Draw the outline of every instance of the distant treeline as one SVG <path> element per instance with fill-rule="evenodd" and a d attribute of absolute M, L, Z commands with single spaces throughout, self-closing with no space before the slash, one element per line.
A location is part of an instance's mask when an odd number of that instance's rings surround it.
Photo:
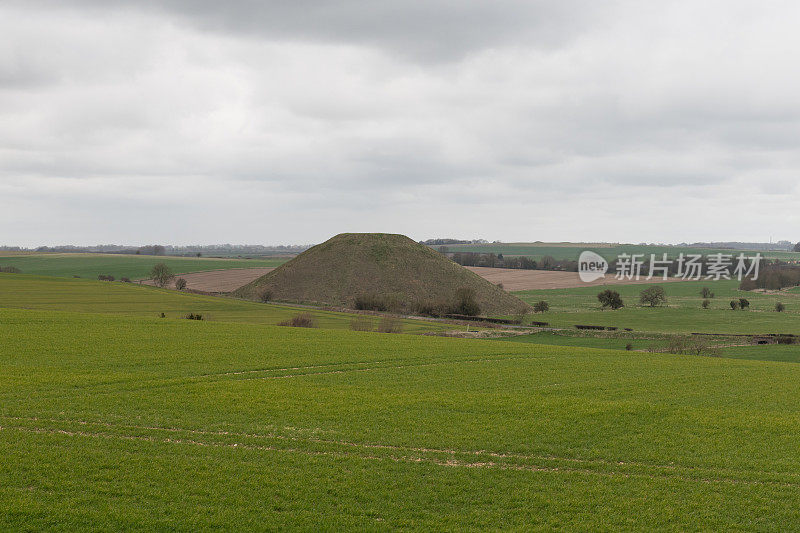
<path fill-rule="evenodd" d="M 467 252 L 448 252 L 444 247 L 438 250 L 459 265 L 470 266 L 520 269 L 577 272 L 579 268 L 578 260 L 558 260 L 551 256 L 545 256 L 538 260 L 525 256 L 506 256 L 502 254 Z M 653 273 L 656 278 L 664 275 L 664 268 L 668 277 L 678 276 L 688 273 L 690 277 L 714 275 L 717 263 L 708 256 L 704 256 L 698 260 L 694 266 L 682 265 L 674 258 L 666 263 L 660 262 L 662 258 L 657 257 L 653 267 Z M 615 274 L 620 271 L 635 276 L 637 272 L 630 265 L 618 264 L 617 260 L 611 260 L 609 264 L 608 273 Z M 651 271 L 650 255 L 637 259 L 641 262 L 637 268 L 640 276 L 648 276 Z M 738 262 L 734 255 L 726 271 L 731 278 L 737 277 L 735 272 Z M 779 261 L 769 262 L 762 259 L 761 267 L 783 265 L 782 269 L 792 265 Z M 744 266 L 745 272 L 749 271 L 752 265 L 747 254 Z M 787 279 L 785 272 L 780 279 Z"/>
<path fill-rule="evenodd" d="M 431 246 L 449 245 L 462 244 L 487 244 L 490 242 L 484 239 L 466 240 L 453 239 L 445 238 L 440 238 L 436 239 L 429 239 L 424 241 L 420 241 L 420 244 Z M 499 243 L 499 241 L 494 241 L 495 244 Z"/>
<path fill-rule="evenodd" d="M 758 277 L 754 279 L 747 278 L 743 280 L 740 285 L 740 290 L 752 290 L 757 289 L 778 290 L 789 287 L 800 286 L 800 266 L 780 261 L 775 261 L 765 265 L 761 270 Z"/>
<path fill-rule="evenodd" d="M 557 260 L 551 256 L 545 256 L 538 261 L 526 256 L 503 257 L 505 255 L 490 253 L 486 254 L 473 252 L 442 252 L 453 261 L 463 266 L 476 266 L 502 268 L 542 270 L 578 271 L 578 262 L 569 260 Z"/>
<path fill-rule="evenodd" d="M 792 251 L 796 244 L 786 240 L 782 240 L 775 243 L 739 242 L 707 242 L 681 243 L 677 246 L 700 248 L 729 249 L 742 250 L 776 251 L 774 250 Z"/>
<path fill-rule="evenodd" d="M 289 254 L 301 253 L 313 245 L 277 245 L 273 246 L 253 245 L 234 245 L 228 244 L 177 246 L 169 245 L 156 245 L 134 246 L 109 244 L 107 245 L 79 246 L 72 245 L 46 246 L 27 248 L 15 246 L 0 246 L 0 251 L 74 253 L 101 253 L 151 255 L 188 256 L 207 255 L 250 255 L 284 253 Z"/>

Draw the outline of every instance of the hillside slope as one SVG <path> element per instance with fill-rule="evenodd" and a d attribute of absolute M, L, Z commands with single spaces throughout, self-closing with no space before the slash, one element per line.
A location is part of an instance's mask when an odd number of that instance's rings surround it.
<path fill-rule="evenodd" d="M 393 309 L 414 312 L 420 305 L 454 301 L 456 293 L 460 288 L 472 289 L 483 314 L 509 314 L 528 307 L 525 303 L 475 274 L 449 260 L 437 252 L 402 235 L 371 233 L 349 233 L 338 235 L 304 252 L 278 268 L 236 291 L 233 295 L 257 300 L 264 291 L 269 291 L 275 300 L 326 304 L 353 307 L 358 296 L 373 296 L 390 302 Z"/>

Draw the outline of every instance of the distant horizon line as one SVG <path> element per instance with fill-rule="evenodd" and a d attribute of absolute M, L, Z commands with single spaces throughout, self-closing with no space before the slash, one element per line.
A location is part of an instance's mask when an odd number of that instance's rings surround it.
<path fill-rule="evenodd" d="M 165 250 L 188 251 L 218 250 L 249 251 L 289 251 L 306 249 L 321 243 L 289 244 L 241 244 L 225 243 L 203 244 L 117 244 L 113 243 L 85 245 L 75 244 L 41 245 L 30 246 L 0 244 L 0 251 L 23 251 L 27 252 L 46 251 L 73 251 L 77 253 L 84 250 L 102 253 L 141 251 L 158 246 Z M 748 245 L 762 247 L 774 246 L 779 247 L 794 246 L 794 242 L 785 239 L 776 241 L 701 241 L 672 243 L 658 242 L 584 241 L 544 241 L 540 240 L 522 241 L 509 241 L 478 239 L 433 238 L 416 241 L 430 246 L 511 245 L 589 245 L 691 247 L 724 247 L 724 245 Z M 447 243 L 433 243 L 429 241 L 463 241 Z"/>

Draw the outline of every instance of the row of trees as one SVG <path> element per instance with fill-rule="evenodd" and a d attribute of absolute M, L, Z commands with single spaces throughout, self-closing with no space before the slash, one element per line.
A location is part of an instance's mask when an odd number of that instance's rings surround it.
<path fill-rule="evenodd" d="M 667 301 L 665 289 L 659 286 L 651 286 L 641 291 L 639 300 L 642 305 L 648 305 L 652 307 L 658 306 L 663 304 Z M 617 291 L 607 289 L 599 293 L 597 297 L 603 309 L 609 308 L 615 310 L 624 307 L 624 303 L 621 297 Z M 750 302 L 745 298 L 741 298 L 730 301 L 730 307 L 734 310 L 747 310 L 750 306 Z M 702 308 L 707 310 L 710 306 L 710 298 L 714 298 L 714 293 L 707 287 L 703 287 L 700 295 L 704 298 L 702 302 Z M 775 306 L 775 312 L 781 312 L 785 311 L 785 305 L 779 301 Z"/>
<path fill-rule="evenodd" d="M 478 316 L 481 312 L 481 308 L 476 298 L 476 291 L 470 287 L 460 287 L 455 292 L 452 297 L 434 301 L 426 301 L 420 303 L 408 310 L 404 304 L 391 297 L 373 293 L 364 293 L 356 296 L 353 302 L 354 308 L 358 310 L 375 311 L 390 311 L 395 312 L 410 311 L 421 315 L 439 317 L 452 314 L 470 316 Z"/>
<path fill-rule="evenodd" d="M 448 252 L 446 247 L 440 247 L 439 251 L 458 264 L 464 266 L 470 266 L 504 268 L 555 271 L 577 272 L 579 268 L 579 262 L 572 260 L 560 260 L 548 255 L 536 260 L 526 256 L 519 256 L 507 257 L 502 254 L 467 252 Z M 703 277 L 714 273 L 718 263 L 704 255 L 689 267 L 688 259 L 683 265 L 677 260 L 669 260 L 665 263 L 654 263 L 653 273 L 657 276 L 662 276 L 665 268 L 667 276 L 689 275 L 693 277 Z M 632 275 L 648 276 L 651 272 L 651 266 L 650 255 L 637 259 L 636 270 Z M 608 272 L 631 271 L 631 262 L 620 266 L 616 259 L 609 261 Z M 775 268 L 784 268 L 791 265 L 777 260 L 773 263 L 764 263 Z M 737 263 L 734 259 L 728 266 L 727 271 L 731 278 L 735 276 L 734 271 Z M 752 263 L 746 257 L 744 267 L 749 269 Z M 657 262 L 662 260 L 656 257 Z"/>
<path fill-rule="evenodd" d="M 462 266 L 472 266 L 502 268 L 537 270 L 552 270 L 578 272 L 578 265 L 577 261 L 564 260 L 558 260 L 551 256 L 545 256 L 538 261 L 526 256 L 505 257 L 503 254 L 466 252 L 460 252 L 450 253 L 442 252 L 453 261 Z"/>
<path fill-rule="evenodd" d="M 741 290 L 753 290 L 757 289 L 778 290 L 788 287 L 800 286 L 800 266 L 785 262 L 779 261 L 766 264 L 762 269 L 757 279 L 746 278 L 741 281 L 739 288 Z"/>

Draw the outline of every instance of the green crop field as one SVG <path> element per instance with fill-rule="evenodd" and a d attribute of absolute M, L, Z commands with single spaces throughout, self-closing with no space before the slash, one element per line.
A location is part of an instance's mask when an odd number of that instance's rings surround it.
<path fill-rule="evenodd" d="M 355 315 L 315 309 L 306 309 L 288 305 L 259 303 L 229 298 L 199 295 L 129 283 L 112 282 L 0 273 L 0 307 L 143 316 L 159 316 L 162 312 L 169 318 L 180 318 L 190 313 L 201 314 L 205 320 L 259 324 L 276 324 L 302 312 L 308 312 L 314 316 L 320 328 L 348 329 Z M 419 320 L 399 320 L 404 332 L 415 333 L 445 330 L 445 325 Z M 376 317 L 366 317 L 375 325 L 380 320 Z"/>
<path fill-rule="evenodd" d="M 737 281 L 663 283 L 669 301 L 659 309 L 640 306 L 637 295 L 648 285 L 615 285 L 627 306 L 619 311 L 601 311 L 596 296 L 602 286 L 514 293 L 529 303 L 547 299 L 551 310 L 533 317 L 564 329 L 508 337 L 498 341 L 350 331 L 353 314 L 200 295 L 126 283 L 27 274 L 0 274 L 0 493 L 0 530 L 150 529 L 453 530 L 486 529 L 648 530 L 661 529 L 788 530 L 800 523 L 800 453 L 794 443 L 800 422 L 800 345 L 750 346 L 735 333 L 800 333 L 800 292 L 768 294 L 739 291 Z M 667 354 L 670 344 L 693 331 L 728 334 L 712 339 L 716 357 Z M 404 333 L 432 333 L 453 327 L 439 322 L 402 319 Z M 320 329 L 279 327 L 275 324 L 302 312 L 311 312 Z M 749 311 L 731 311 L 729 301 L 745 297 L 752 303 Z M 617 326 L 617 331 L 578 331 L 574 324 Z M 702 286 L 715 292 L 710 309 L 700 309 Z M 203 321 L 180 319 L 190 312 L 204 315 Z M 786 304 L 786 313 L 774 312 L 776 301 Z"/>
<path fill-rule="evenodd" d="M 616 259 L 620 254 L 645 254 L 647 259 L 653 253 L 660 259 L 665 252 L 670 258 L 674 258 L 681 254 L 699 254 L 704 256 L 717 253 L 737 255 L 744 252 L 746 256 L 755 255 L 756 251 L 708 248 L 700 248 L 673 246 L 591 243 L 488 243 L 486 244 L 474 244 L 444 245 L 449 252 L 469 252 L 502 254 L 509 256 L 526 256 L 538 260 L 545 256 L 550 256 L 558 260 L 577 260 L 582 251 L 591 250 L 601 255 L 609 261 Z M 800 260 L 800 253 L 784 251 L 759 251 L 764 258 L 796 261 Z M 432 246 L 437 250 L 441 246 Z"/>
<path fill-rule="evenodd" d="M 51 253 L 26 253 L 28 254 L 0 255 L 0 267 L 16 267 L 25 274 L 65 277 L 77 276 L 83 278 L 97 279 L 98 275 L 111 275 L 118 279 L 125 277 L 132 279 L 143 279 L 148 277 L 153 266 L 158 263 L 164 263 L 175 273 L 182 273 L 236 268 L 276 267 L 287 261 L 287 258 L 250 259 L 225 259 L 113 254 L 95 254 L 71 253 L 67 254 Z"/>
<path fill-rule="evenodd" d="M 800 430 L 800 364 L 639 353 L 501 342 L 63 312 L 0 308 L 0 530 L 146 529 L 461 530 L 475 529 L 659 530 L 793 530 L 800 521 L 800 456 L 795 439 Z"/>

